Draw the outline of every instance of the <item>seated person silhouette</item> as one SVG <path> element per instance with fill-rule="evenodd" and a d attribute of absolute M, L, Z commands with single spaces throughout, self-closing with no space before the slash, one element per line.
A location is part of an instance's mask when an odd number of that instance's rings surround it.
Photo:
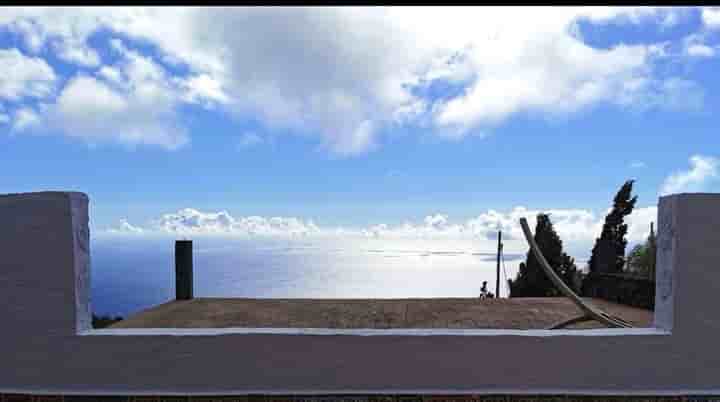
<path fill-rule="evenodd" d="M 484 299 L 488 297 L 487 282 L 488 281 L 483 281 L 482 286 L 480 293 L 480 299 Z"/>

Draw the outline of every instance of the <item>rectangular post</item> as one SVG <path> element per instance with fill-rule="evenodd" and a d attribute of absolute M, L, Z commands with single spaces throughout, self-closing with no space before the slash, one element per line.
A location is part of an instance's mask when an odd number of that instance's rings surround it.
<path fill-rule="evenodd" d="M 189 300 L 193 298 L 193 265 L 192 240 L 176 240 L 175 245 L 176 296 L 176 300 Z"/>

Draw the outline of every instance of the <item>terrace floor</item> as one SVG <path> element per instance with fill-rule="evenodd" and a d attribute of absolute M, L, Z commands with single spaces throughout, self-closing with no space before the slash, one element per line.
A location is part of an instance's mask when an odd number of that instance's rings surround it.
<path fill-rule="evenodd" d="M 459 298 L 377 299 L 263 299 L 241 298 L 199 298 L 181 301 L 174 300 L 145 310 L 116 323 L 108 328 L 221 328 L 228 327 L 341 328 L 345 329 L 376 328 L 382 329 L 403 328 L 543 329 L 558 322 L 579 315 L 580 311 L 569 299 L 562 297 L 548 298 L 515 298 L 495 299 Z M 592 304 L 608 313 L 622 318 L 638 327 L 651 327 L 653 322 L 653 311 L 627 306 L 599 299 L 585 298 Z M 601 328 L 605 326 L 595 322 L 585 322 L 567 328 Z"/>

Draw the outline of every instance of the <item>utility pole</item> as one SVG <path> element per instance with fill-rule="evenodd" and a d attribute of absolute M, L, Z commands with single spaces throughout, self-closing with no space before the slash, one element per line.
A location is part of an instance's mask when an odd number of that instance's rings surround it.
<path fill-rule="evenodd" d="M 496 290 L 495 297 L 498 298 L 500 297 L 500 268 L 502 248 L 502 232 L 498 230 L 498 243 L 497 258 L 496 281 Z"/>

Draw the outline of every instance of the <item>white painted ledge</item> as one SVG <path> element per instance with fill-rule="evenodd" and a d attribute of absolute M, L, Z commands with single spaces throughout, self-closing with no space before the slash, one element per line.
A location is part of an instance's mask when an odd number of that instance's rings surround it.
<path fill-rule="evenodd" d="M 175 336 L 202 336 L 266 334 L 271 335 L 305 335 L 324 336 L 333 335 L 356 336 L 509 336 L 542 337 L 565 336 L 634 336 L 641 335 L 666 336 L 671 335 L 670 331 L 654 328 L 612 328 L 564 330 L 473 329 L 378 329 L 374 328 L 364 329 L 303 328 L 259 328 L 229 327 L 227 328 L 139 328 L 135 329 L 123 328 L 114 328 L 96 329 L 80 332 L 80 336 L 154 336 L 158 335 Z"/>
<path fill-rule="evenodd" d="M 400 389 L 389 391 L 385 389 L 372 389 L 359 391 L 355 389 L 333 389 L 325 391 L 315 389 L 309 390 L 286 389 L 266 390 L 229 390 L 223 391 L 221 396 L 251 395 L 310 396 L 340 395 L 344 397 L 355 395 L 361 396 L 374 395 L 429 395 L 433 396 L 460 395 L 484 395 L 488 393 L 482 389 L 451 390 L 439 389 Z M 652 389 L 632 390 L 620 392 L 600 389 L 588 389 L 581 391 L 565 388 L 549 389 L 545 391 L 536 393 L 520 390 L 516 388 L 494 390 L 491 394 L 498 395 L 544 395 L 555 396 L 559 395 L 598 396 L 689 396 L 715 396 L 720 395 L 720 388 L 706 390 L 680 389 L 671 391 Z M 60 394 L 69 395 L 115 396 L 119 393 L 100 389 L 84 391 L 63 391 L 63 389 L 38 389 L 31 392 L 35 395 L 56 395 Z M 161 390 L 159 391 L 134 391 L 132 396 L 187 396 L 188 392 L 178 392 L 174 390 Z M 0 392 L 8 394 L 21 394 L 30 392 L 26 389 L 0 389 Z M 218 392 L 199 391 L 192 392 L 192 396 L 220 396 Z M 660 402 L 653 399 L 648 399 L 649 402 Z"/>

